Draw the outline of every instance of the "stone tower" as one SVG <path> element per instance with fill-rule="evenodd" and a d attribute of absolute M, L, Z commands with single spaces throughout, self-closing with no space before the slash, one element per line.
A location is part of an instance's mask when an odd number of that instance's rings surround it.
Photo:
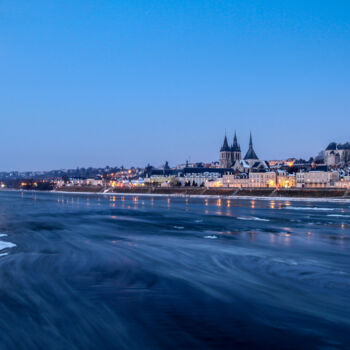
<path fill-rule="evenodd" d="M 241 155 L 241 149 L 239 144 L 238 144 L 236 132 L 235 133 L 233 143 L 232 147 L 231 148 L 232 156 L 232 160 L 233 164 L 236 160 L 241 160 L 242 156 Z"/>
<path fill-rule="evenodd" d="M 219 164 L 220 168 L 228 168 L 232 166 L 233 159 L 232 158 L 232 153 L 233 155 L 231 148 L 229 147 L 226 135 L 225 136 L 224 141 L 222 146 L 220 150 L 220 157 Z"/>

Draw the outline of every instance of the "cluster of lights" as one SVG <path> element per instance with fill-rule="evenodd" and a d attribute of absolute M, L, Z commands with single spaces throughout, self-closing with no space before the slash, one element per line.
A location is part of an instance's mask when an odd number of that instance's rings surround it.
<path fill-rule="evenodd" d="M 114 173 L 109 173 L 105 175 L 108 177 L 116 177 L 124 175 L 130 175 L 132 174 L 132 170 L 130 169 L 128 170 L 122 171 Z"/>
<path fill-rule="evenodd" d="M 282 182 L 281 186 L 285 188 L 290 188 L 291 186 L 289 180 L 285 180 L 287 181 Z"/>
<path fill-rule="evenodd" d="M 110 186 L 114 188 L 115 187 L 123 187 L 123 185 L 125 184 L 114 181 L 112 181 L 110 184 Z"/>
<path fill-rule="evenodd" d="M 31 185 L 31 183 L 22 182 L 21 185 L 21 187 L 25 187 L 26 186 Z M 32 185 L 35 187 L 39 186 L 38 185 L 37 181 L 36 183 L 35 181 Z"/>
<path fill-rule="evenodd" d="M 121 182 L 113 181 L 109 183 L 112 188 L 116 188 L 120 187 L 118 188 L 129 187 L 142 187 L 146 185 L 144 183 L 138 184 L 140 183 L 130 183 L 126 184 Z"/>

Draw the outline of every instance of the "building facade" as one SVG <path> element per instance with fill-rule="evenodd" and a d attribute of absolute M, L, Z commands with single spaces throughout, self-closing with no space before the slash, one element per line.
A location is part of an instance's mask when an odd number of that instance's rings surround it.
<path fill-rule="evenodd" d="M 344 177 L 335 182 L 334 186 L 338 188 L 343 188 L 350 189 L 350 176 L 344 176 Z"/>
<path fill-rule="evenodd" d="M 246 164 L 250 168 L 259 161 L 259 159 L 254 150 L 253 146 L 252 135 L 250 134 L 249 144 L 249 148 L 243 160 L 242 158 L 242 154 L 240 146 L 238 141 L 236 133 L 235 133 L 232 145 L 229 147 L 228 141 L 226 136 L 225 136 L 223 144 L 220 150 L 220 157 L 219 164 L 220 168 L 230 168 L 234 167 L 236 168 L 240 168 Z"/>
<path fill-rule="evenodd" d="M 339 166 L 341 166 L 350 163 L 350 142 L 348 142 L 344 144 L 338 144 L 334 142 L 333 142 L 328 145 L 328 146 L 325 151 L 325 158 L 324 160 L 326 165 L 334 167 Z"/>
<path fill-rule="evenodd" d="M 300 172 L 296 173 L 296 187 L 303 188 L 322 188 L 333 187 L 339 179 L 339 173 L 336 171 L 311 171 L 307 172 Z"/>
<path fill-rule="evenodd" d="M 219 164 L 220 168 L 230 168 L 237 160 L 241 160 L 241 151 L 240 146 L 238 143 L 237 137 L 236 133 L 235 133 L 232 145 L 230 146 L 229 146 L 226 134 L 224 140 L 224 141 L 222 146 L 220 150 L 220 157 Z"/>

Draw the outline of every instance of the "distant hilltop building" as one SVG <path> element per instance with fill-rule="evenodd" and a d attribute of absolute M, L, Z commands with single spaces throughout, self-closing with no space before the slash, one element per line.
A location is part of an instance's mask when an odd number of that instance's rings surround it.
<path fill-rule="evenodd" d="M 220 168 L 233 168 L 239 170 L 252 168 L 254 166 L 265 166 L 265 164 L 262 165 L 253 147 L 252 135 L 250 132 L 249 146 L 248 150 L 244 158 L 242 160 L 242 155 L 240 146 L 238 142 L 236 133 L 235 133 L 232 146 L 229 146 L 226 134 L 224 140 L 224 141 L 222 146 L 220 150 L 220 157 L 219 164 Z"/>
<path fill-rule="evenodd" d="M 328 146 L 325 151 L 324 160 L 326 165 L 331 166 L 339 166 L 344 165 L 350 162 L 350 142 L 348 142 L 344 144 L 338 144 L 335 142 L 331 142 Z"/>

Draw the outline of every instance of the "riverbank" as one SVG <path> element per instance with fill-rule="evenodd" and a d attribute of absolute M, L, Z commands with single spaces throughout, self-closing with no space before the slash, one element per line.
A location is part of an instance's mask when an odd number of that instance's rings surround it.
<path fill-rule="evenodd" d="M 321 188 L 311 188 L 307 189 L 303 188 L 279 189 L 278 190 L 271 188 L 248 188 L 244 189 L 228 188 L 198 188 L 186 187 L 162 188 L 156 187 L 150 188 L 146 187 L 136 188 L 120 188 L 107 192 L 111 194 L 150 195 L 192 196 L 241 197 L 283 198 L 296 198 L 305 199 L 309 198 L 340 199 L 350 199 L 350 192 L 345 189 Z M 99 193 L 103 194 L 105 192 L 99 187 L 64 187 L 54 190 L 57 192 L 94 193 Z"/>

